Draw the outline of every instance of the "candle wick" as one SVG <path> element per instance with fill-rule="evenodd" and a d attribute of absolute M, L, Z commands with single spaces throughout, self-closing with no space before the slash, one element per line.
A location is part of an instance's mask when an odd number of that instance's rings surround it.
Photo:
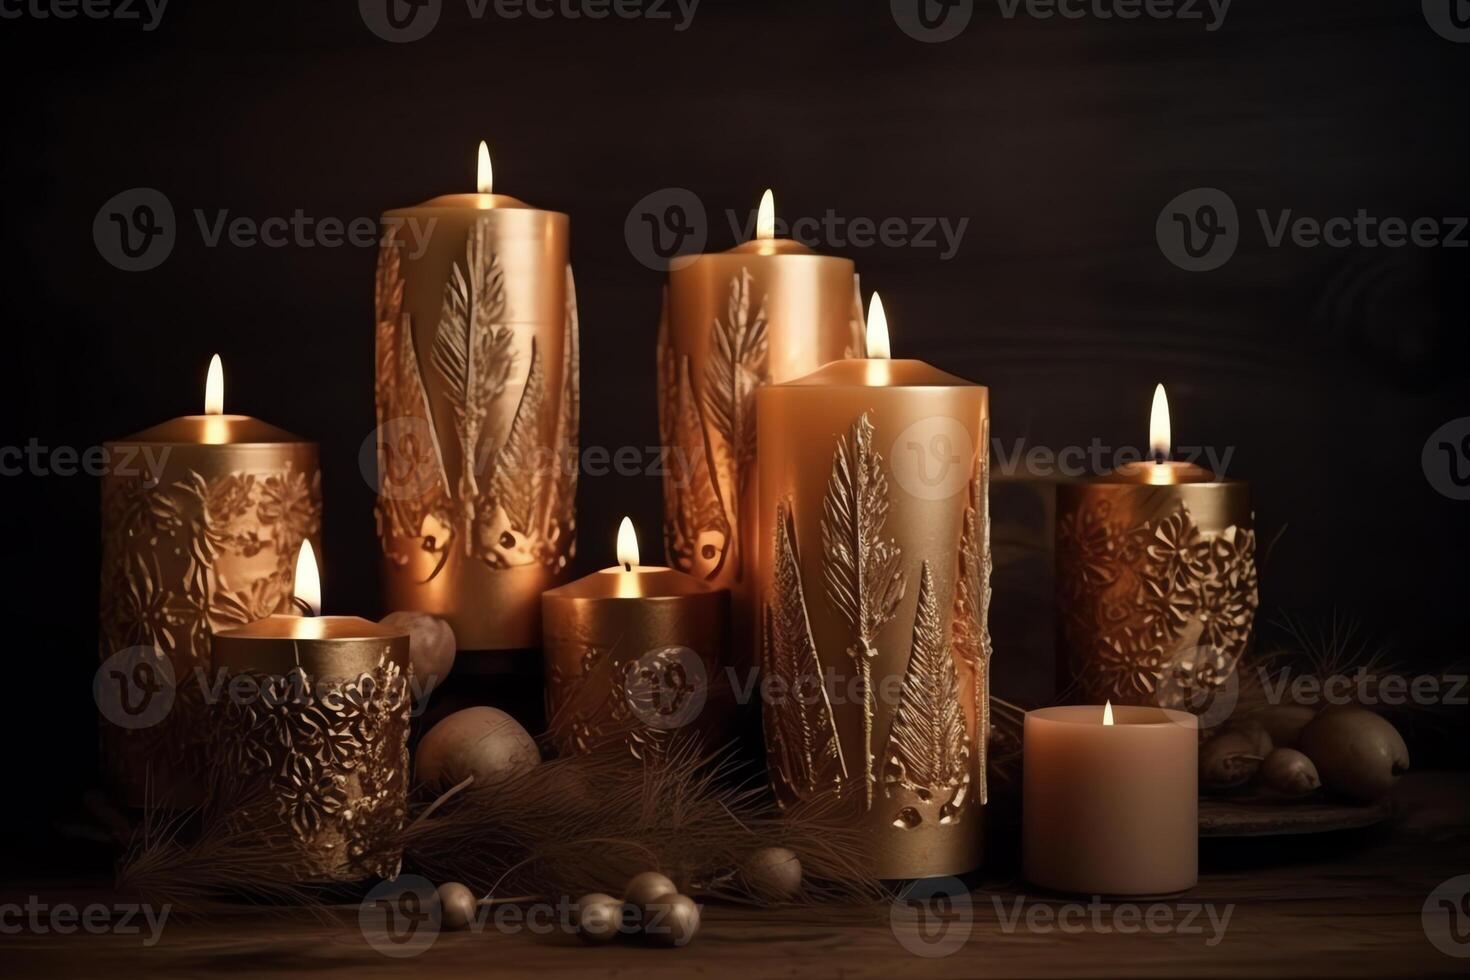
<path fill-rule="evenodd" d="M 632 566 L 631 562 L 625 562 L 624 567 L 625 571 L 630 572 L 632 571 Z"/>
<path fill-rule="evenodd" d="M 310 618 L 314 618 L 317 614 L 305 600 L 298 596 L 293 595 L 291 599 L 293 606 L 299 610 L 304 617 Z"/>

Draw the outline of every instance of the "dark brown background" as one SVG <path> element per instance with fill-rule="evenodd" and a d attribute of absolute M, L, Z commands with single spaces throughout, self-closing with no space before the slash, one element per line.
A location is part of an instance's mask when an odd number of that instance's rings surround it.
<path fill-rule="evenodd" d="M 371 249 L 204 247 L 191 212 L 353 218 L 471 187 L 475 140 L 491 140 L 500 190 L 571 213 L 583 328 L 584 446 L 656 443 L 653 346 L 661 277 L 632 258 L 622 228 L 642 196 L 670 185 L 696 190 L 710 211 L 710 247 L 733 245 L 724 211 L 745 211 L 772 185 L 785 215 L 970 218 L 959 256 L 942 263 L 935 249 L 841 249 L 886 296 L 897 350 L 990 385 L 996 438 L 1052 445 L 1141 442 L 1154 381 L 1169 383 L 1178 442 L 1236 447 L 1231 474 L 1252 480 L 1264 540 L 1286 527 L 1263 584 L 1264 609 L 1320 619 L 1340 609 L 1408 658 L 1435 668 L 1464 658 L 1468 505 L 1439 496 L 1421 471 L 1420 450 L 1435 427 L 1467 412 L 1465 250 L 1266 248 L 1254 209 L 1313 215 L 1467 215 L 1469 48 L 1435 36 L 1415 3 L 1237 0 L 1217 33 L 1196 22 L 1004 19 L 985 1 L 959 40 L 921 45 L 898 31 L 885 3 L 705 0 L 685 33 L 665 21 L 475 21 L 453 0 L 428 40 L 393 46 L 367 32 L 353 3 L 182 4 L 175 0 L 155 33 L 112 21 L 0 21 L 0 73 L 5 85 L 1 309 L 11 369 L 0 443 L 88 446 L 198 408 L 205 362 L 217 350 L 227 365 L 229 406 L 321 441 L 326 484 L 326 603 L 332 611 L 378 614 L 371 490 L 358 469 L 359 447 L 372 430 Z M 5 730 L 8 840 L 22 851 L 95 779 L 96 480 L 22 477 L 0 479 L 7 558 Z M 1153 226 L 1165 201 L 1198 185 L 1227 190 L 1248 222 L 1239 253 L 1219 272 L 1185 274 L 1161 256 Z M 179 214 L 179 245 L 158 270 L 128 275 L 100 259 L 90 228 L 101 204 L 136 185 L 163 190 Z M 651 541 L 660 509 L 656 478 L 584 477 L 579 497 L 582 567 L 607 563 L 618 516 L 630 512 Z M 1000 678 L 1019 676 L 1037 651 L 1000 649 Z"/>

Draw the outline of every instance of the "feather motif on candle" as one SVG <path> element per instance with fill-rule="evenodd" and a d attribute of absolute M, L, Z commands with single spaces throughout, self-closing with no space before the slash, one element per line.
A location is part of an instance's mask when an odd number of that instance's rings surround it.
<path fill-rule="evenodd" d="M 876 635 L 893 617 L 906 589 L 901 570 L 901 550 L 895 541 L 882 535 L 889 508 L 887 483 L 880 454 L 872 447 L 873 425 L 866 412 L 855 421 L 848 436 L 838 438 L 821 521 L 824 556 L 823 571 L 828 599 L 848 624 L 856 642 L 847 650 L 860 672 L 863 695 L 866 801 L 871 808 L 875 778 L 872 747 L 873 701 L 871 686 L 871 661 L 877 654 Z"/>
<path fill-rule="evenodd" d="M 796 545 L 794 523 L 787 505 L 778 506 L 775 564 L 770 596 L 765 603 L 763 631 L 765 662 L 762 669 L 780 684 L 785 696 L 777 703 L 764 704 L 763 716 L 768 740 L 777 754 L 776 773 L 789 798 L 782 803 L 801 800 L 823 791 L 839 791 L 848 774 L 809 622 Z"/>
<path fill-rule="evenodd" d="M 425 534 L 425 519 L 434 514 L 442 524 L 447 518 L 448 481 L 413 340 L 410 319 L 403 311 L 405 283 L 401 271 L 401 246 L 392 242 L 380 250 L 377 270 L 376 341 L 377 462 L 380 485 L 377 510 L 379 532 L 385 551 L 400 563 L 408 559 L 392 549 L 391 540 L 419 538 Z"/>
<path fill-rule="evenodd" d="M 683 455 L 667 461 L 664 485 L 664 523 L 666 548 L 671 566 L 708 580 L 720 570 L 732 531 L 713 478 L 702 414 L 690 379 L 690 357 L 678 354 L 668 342 L 666 314 L 660 326 L 658 357 L 660 397 L 659 402 L 661 435 L 664 446 L 684 448 Z"/>
<path fill-rule="evenodd" d="M 992 647 L 987 621 L 991 592 L 990 582 L 993 563 L 990 545 L 991 524 L 988 503 L 989 466 L 983 448 L 970 484 L 970 501 L 964 517 L 964 528 L 959 551 L 959 567 L 953 617 L 953 640 L 956 651 L 971 671 L 972 714 L 975 719 L 978 792 L 975 800 L 983 806 L 988 800 L 987 782 L 989 713 L 989 676 Z"/>
<path fill-rule="evenodd" d="M 724 320 L 716 319 L 711 336 L 711 353 L 703 383 L 703 408 L 717 437 L 710 446 L 720 496 L 727 510 L 727 523 L 734 527 L 739 515 L 739 504 L 755 460 L 755 419 L 754 392 L 767 376 L 768 348 L 767 325 L 764 303 L 752 303 L 752 273 L 745 269 L 732 281 Z"/>
<path fill-rule="evenodd" d="M 897 785 L 915 794 L 921 806 L 935 803 L 941 794 L 956 790 L 954 796 L 940 805 L 939 822 L 947 824 L 959 821 L 969 779 L 969 739 L 958 691 L 958 679 L 950 647 L 945 638 L 938 600 L 929 562 L 923 562 L 910 658 L 901 690 L 901 698 L 890 733 L 884 779 L 889 797 Z M 911 829 L 923 823 L 919 806 L 903 807 L 894 825 Z"/>
<path fill-rule="evenodd" d="M 542 356 L 533 338 L 529 374 L 507 439 L 495 455 L 487 487 L 476 502 L 476 552 L 482 557 L 492 553 L 499 562 L 512 567 L 534 562 L 536 503 L 551 489 L 547 461 L 542 458 L 543 443 L 538 433 L 545 395 L 545 373 Z"/>
<path fill-rule="evenodd" d="M 553 445 L 555 455 L 549 490 L 540 497 L 541 511 L 539 522 L 542 561 L 555 571 L 563 570 L 575 554 L 575 497 L 580 466 L 579 437 L 580 411 L 580 335 L 573 270 L 568 266 L 566 270 L 566 301 L 563 343 L 562 395 Z"/>

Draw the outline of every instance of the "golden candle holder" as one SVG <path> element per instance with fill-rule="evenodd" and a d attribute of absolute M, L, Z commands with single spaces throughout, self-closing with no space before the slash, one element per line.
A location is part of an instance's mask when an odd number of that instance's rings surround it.
<path fill-rule="evenodd" d="M 356 617 L 309 617 L 277 615 L 214 636 L 214 660 L 222 672 L 222 696 L 213 718 L 215 781 L 213 803 L 228 810 L 218 815 L 243 831 L 263 830 L 263 846 L 279 848 L 281 860 L 299 869 L 300 881 L 352 881 L 397 875 L 401 854 L 393 845 L 407 815 L 411 674 L 408 636 Z"/>
<path fill-rule="evenodd" d="M 1057 574 L 1059 687 L 1073 691 L 1072 701 L 1200 709 L 1215 691 L 1228 684 L 1250 639 L 1258 602 L 1255 530 L 1248 485 L 1189 463 L 1166 461 L 1170 442 L 1166 399 L 1161 385 L 1155 395 L 1153 444 L 1159 461 L 1127 464 L 1104 476 L 1061 485 L 1057 489 Z"/>
<path fill-rule="evenodd" d="M 553 743 L 561 754 L 590 753 L 611 748 L 641 759 L 657 758 L 674 739 L 699 738 L 712 750 L 729 738 L 734 706 L 731 688 L 723 673 L 729 661 L 729 593 L 673 569 L 641 566 L 631 523 L 626 518 L 619 535 L 619 563 L 543 595 L 548 719 Z"/>
<path fill-rule="evenodd" d="M 886 338 L 875 340 L 882 323 L 877 304 L 869 322 L 871 359 L 836 361 L 799 380 L 765 387 L 757 395 L 760 464 L 758 569 L 762 604 L 762 709 L 770 779 L 779 800 L 787 806 L 834 793 L 853 803 L 853 824 L 865 830 L 868 866 L 878 878 L 903 878 L 960 874 L 981 862 L 990 650 L 986 621 L 989 596 L 988 390 L 913 360 L 886 360 Z"/>
<path fill-rule="evenodd" d="M 207 769 L 206 691 L 212 685 L 210 632 L 243 625 L 289 607 L 297 553 L 304 541 L 319 541 L 322 508 L 317 446 L 251 417 L 222 414 L 223 376 L 215 358 L 204 415 L 181 417 L 105 445 L 112 464 L 102 481 L 102 542 L 99 650 L 101 662 L 94 690 L 103 715 L 101 742 L 104 772 L 112 793 L 126 805 L 191 806 L 201 803 Z"/>
<path fill-rule="evenodd" d="M 540 594 L 557 584 L 574 551 L 579 412 L 578 326 L 575 293 L 568 259 L 569 221 L 565 214 L 536 209 L 508 196 L 489 193 L 488 159 L 482 152 L 481 194 L 447 195 L 384 215 L 388 231 L 377 268 L 376 358 L 379 485 L 377 509 L 386 602 L 390 608 L 429 612 L 450 622 L 461 650 L 526 649 L 540 644 Z"/>
<path fill-rule="evenodd" d="M 725 252 L 677 260 L 670 272 L 658 336 L 659 414 L 662 442 L 675 453 L 664 478 L 664 537 L 670 566 L 734 593 L 738 652 L 747 658 L 751 639 L 747 598 L 751 558 L 756 552 L 755 489 L 758 485 L 754 395 L 759 386 L 798 378 L 833 360 L 864 355 L 864 324 L 853 261 L 818 254 L 795 240 L 774 238 L 774 205 L 767 191 L 757 222 L 757 238 Z"/>

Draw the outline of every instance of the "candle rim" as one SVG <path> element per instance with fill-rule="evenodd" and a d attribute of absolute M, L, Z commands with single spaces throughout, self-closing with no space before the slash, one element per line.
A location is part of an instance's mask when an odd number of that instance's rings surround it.
<path fill-rule="evenodd" d="M 780 383 L 764 386 L 760 389 L 794 387 L 835 388 L 839 387 L 893 390 L 923 390 L 967 388 L 989 391 L 986 386 L 952 374 L 916 358 L 866 358 L 852 357 L 830 361 L 808 374 Z M 868 375 L 868 365 L 886 366 L 885 373 L 891 375 L 921 368 L 931 373 L 925 380 L 886 384 L 876 383 Z M 864 369 L 862 377 L 850 378 L 843 376 L 856 369 L 847 365 L 863 365 Z"/>
<path fill-rule="evenodd" d="M 312 441 L 249 415 L 233 414 L 219 415 L 190 414 L 176 417 L 126 436 L 106 441 L 105 445 L 147 444 L 151 445 L 248 447 L 253 446 L 276 446 L 284 444 L 312 444 Z M 188 432 L 177 431 L 185 425 L 236 427 L 247 428 L 249 437 L 239 441 L 213 442 L 187 438 Z"/>
<path fill-rule="evenodd" d="M 1040 721 L 1063 725 L 1101 729 L 1112 729 L 1184 727 L 1198 728 L 1198 717 L 1183 710 L 1147 705 L 1121 705 L 1113 705 L 1114 724 L 1110 725 L 1103 724 L 1104 705 L 1055 705 L 1029 710 L 1024 715 L 1029 720 L 1033 715 Z M 1151 721 L 1129 721 L 1124 719 L 1124 713 L 1140 710 L 1159 713 L 1158 719 Z"/>

